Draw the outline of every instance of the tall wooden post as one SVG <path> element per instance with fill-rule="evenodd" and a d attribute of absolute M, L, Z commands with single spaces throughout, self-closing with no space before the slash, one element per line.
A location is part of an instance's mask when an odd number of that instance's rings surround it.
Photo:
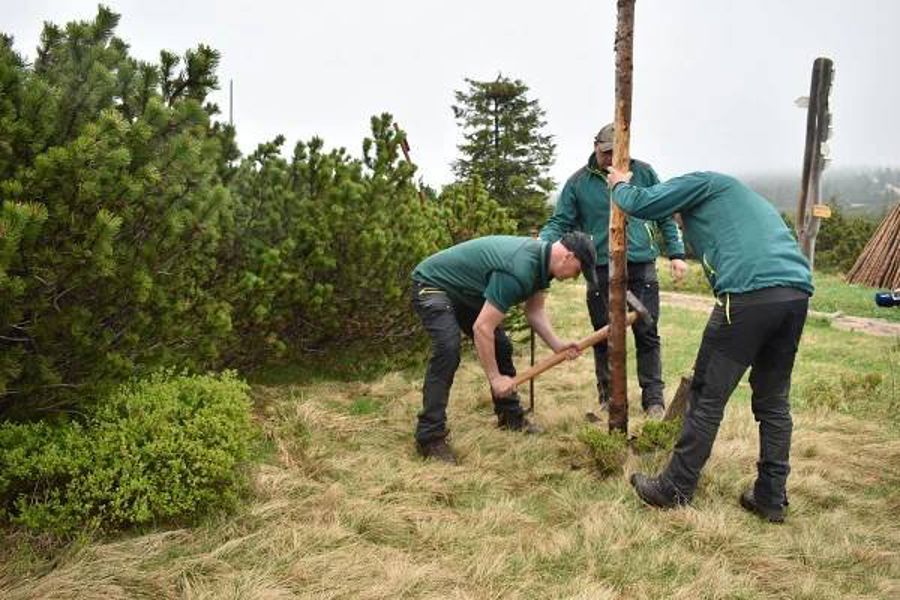
<path fill-rule="evenodd" d="M 626 354 L 626 311 L 627 259 L 626 215 L 611 201 L 611 210 L 609 236 L 609 312 L 610 334 L 608 341 L 608 352 L 611 376 L 611 389 L 609 408 L 609 428 L 611 432 L 620 431 L 627 434 L 628 424 Z M 630 126 L 632 91 L 634 12 L 635 0 L 617 0 L 618 21 L 615 42 L 616 66 L 613 165 L 617 170 L 628 171 L 630 167 Z"/>
<path fill-rule="evenodd" d="M 826 208 L 820 204 L 820 184 L 826 158 L 823 148 L 830 136 L 830 128 L 831 118 L 829 106 L 829 99 L 833 76 L 833 62 L 830 58 L 820 57 L 814 61 L 811 82 L 810 96 L 808 102 L 806 142 L 798 206 L 797 229 L 800 246 L 811 267 L 814 266 L 815 243 L 820 223 L 820 215 L 817 211 Z"/>

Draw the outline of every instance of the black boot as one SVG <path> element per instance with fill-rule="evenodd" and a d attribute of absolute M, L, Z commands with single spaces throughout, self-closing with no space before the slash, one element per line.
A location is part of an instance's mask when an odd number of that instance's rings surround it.
<path fill-rule="evenodd" d="M 647 504 L 659 508 L 668 509 L 687 504 L 689 501 L 673 490 L 658 477 L 649 477 L 641 473 L 633 473 L 630 479 L 632 485 L 635 489 L 639 497 Z"/>
<path fill-rule="evenodd" d="M 523 414 L 504 412 L 498 413 L 498 426 L 500 429 L 519 432 L 526 434 L 540 434 L 544 432 L 543 428 L 527 419 Z"/>
<path fill-rule="evenodd" d="M 424 458 L 431 458 L 448 464 L 457 465 L 458 461 L 452 449 L 447 442 L 445 436 L 424 442 L 416 442 L 416 447 L 419 454 Z"/>
<path fill-rule="evenodd" d="M 751 487 L 744 491 L 739 498 L 740 505 L 746 510 L 753 513 L 762 518 L 766 519 L 772 523 L 784 523 L 784 506 L 765 506 L 757 502 L 755 498 L 753 488 Z"/>

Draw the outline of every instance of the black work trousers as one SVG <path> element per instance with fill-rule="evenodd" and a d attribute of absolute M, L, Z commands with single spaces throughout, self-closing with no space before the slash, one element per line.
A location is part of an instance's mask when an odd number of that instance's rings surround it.
<path fill-rule="evenodd" d="M 415 437 L 418 442 L 423 443 L 444 437 L 448 434 L 446 412 L 450 390 L 460 361 L 461 345 L 461 333 L 473 338 L 473 325 L 481 310 L 453 302 L 444 291 L 414 281 L 412 305 L 431 338 L 431 354 L 426 371 L 423 388 L 423 407 L 419 413 Z M 499 373 L 514 378 L 516 372 L 512 359 L 513 347 L 502 326 L 495 329 L 495 354 Z M 494 411 L 502 422 L 520 422 L 524 414 L 517 392 L 502 399 L 492 393 Z"/>
<path fill-rule="evenodd" d="M 649 325 L 641 320 L 636 321 L 632 327 L 635 343 L 638 380 L 642 391 L 642 406 L 646 410 L 655 404 L 662 405 L 664 401 L 664 383 L 662 377 L 661 352 L 657 324 L 659 317 L 659 286 L 655 263 L 628 263 L 628 288 L 648 310 L 653 318 L 653 324 Z M 598 289 L 587 291 L 587 304 L 593 328 L 597 330 L 608 324 L 608 282 L 609 278 L 608 265 L 597 265 L 596 270 Z M 593 347 L 598 394 L 601 403 L 609 399 L 610 374 L 607 343 L 603 341 Z"/>
<path fill-rule="evenodd" d="M 702 469 L 708 459 L 723 416 L 726 403 L 745 372 L 750 367 L 749 381 L 752 391 L 752 409 L 759 426 L 760 448 L 753 496 L 761 505 L 773 507 L 785 504 L 792 426 L 789 402 L 791 375 L 808 308 L 808 294 L 791 288 L 769 288 L 744 294 L 731 294 L 720 297 L 709 319 L 696 360 L 690 399 L 683 428 L 669 464 L 662 475 L 663 481 L 673 487 L 670 491 L 684 501 L 692 499 Z"/>

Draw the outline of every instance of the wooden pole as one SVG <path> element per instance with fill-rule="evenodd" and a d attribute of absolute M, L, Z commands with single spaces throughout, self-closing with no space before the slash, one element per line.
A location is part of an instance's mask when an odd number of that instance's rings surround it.
<path fill-rule="evenodd" d="M 627 433 L 628 423 L 626 354 L 625 334 L 626 330 L 627 245 L 626 232 L 626 215 L 611 201 L 611 210 L 609 232 L 609 328 L 608 352 L 611 377 L 611 390 L 609 406 L 609 430 Z M 635 0 L 617 0 L 618 21 L 615 42 L 616 66 L 613 165 L 617 170 L 630 171 L 630 129 L 632 90 L 634 17 Z"/>
<path fill-rule="evenodd" d="M 810 175 L 812 170 L 813 152 L 815 141 L 815 109 L 815 97 L 818 89 L 819 71 L 814 62 L 811 78 L 810 92 L 808 98 L 807 115 L 806 136 L 797 214 L 796 225 L 798 240 L 802 248 L 806 234 L 806 221 Z"/>
<path fill-rule="evenodd" d="M 833 74 L 833 64 L 830 58 L 818 57 L 813 64 L 810 92 L 808 103 L 806 139 L 804 161 L 798 205 L 797 225 L 798 239 L 801 249 L 812 267 L 814 263 L 815 241 L 819 228 L 820 220 L 810 208 L 820 203 L 820 189 L 821 175 L 825 165 L 825 158 L 821 150 L 829 135 L 830 115 L 828 102 Z"/>
<path fill-rule="evenodd" d="M 825 167 L 825 158 L 822 149 L 829 136 L 830 117 L 829 100 L 833 71 L 833 64 L 831 59 L 819 57 L 813 64 L 819 73 L 818 83 L 815 100 L 815 117 L 816 125 L 815 129 L 812 171 L 810 177 L 810 188 L 809 201 L 814 206 L 821 203 L 820 186 L 822 173 Z M 815 244 L 821 220 L 814 211 L 809 211 L 803 249 L 810 263 L 810 267 L 814 269 L 815 251 Z"/>

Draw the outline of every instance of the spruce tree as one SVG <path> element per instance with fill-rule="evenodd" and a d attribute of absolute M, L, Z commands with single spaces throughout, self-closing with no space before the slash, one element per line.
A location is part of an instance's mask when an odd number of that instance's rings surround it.
<path fill-rule="evenodd" d="M 551 135 L 543 133 L 545 113 L 537 101 L 528 97 L 528 88 L 521 80 L 512 80 L 500 74 L 494 81 L 478 81 L 466 79 L 468 90 L 455 92 L 456 103 L 452 109 L 458 124 L 462 129 L 464 142 L 458 146 L 460 158 L 454 162 L 453 169 L 459 179 L 467 180 L 476 175 L 482 180 L 490 195 L 503 206 L 508 208 L 512 217 L 517 220 L 519 233 L 526 234 L 541 226 L 550 213 L 547 198 L 555 183 L 546 174 L 554 159 L 555 147 Z"/>

